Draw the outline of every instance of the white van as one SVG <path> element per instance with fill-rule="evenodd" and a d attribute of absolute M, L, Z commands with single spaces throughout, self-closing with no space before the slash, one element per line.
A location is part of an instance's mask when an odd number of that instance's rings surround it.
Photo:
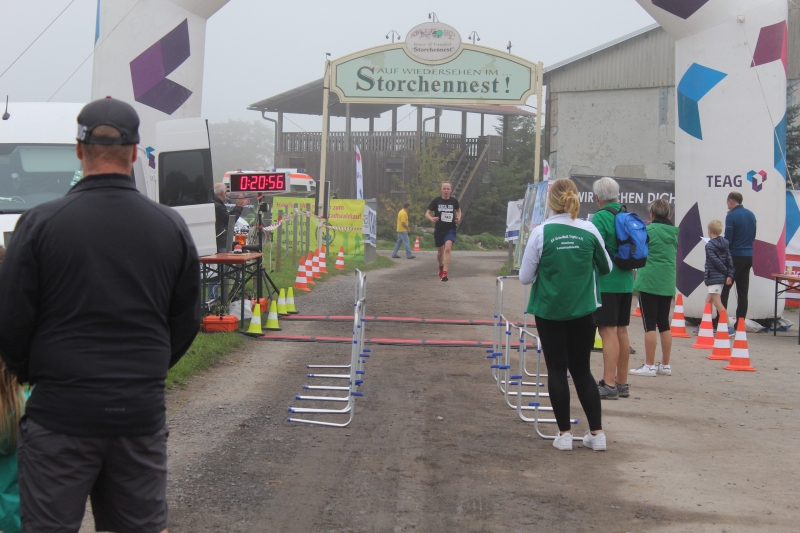
<path fill-rule="evenodd" d="M 0 121 L 0 245 L 3 245 L 3 233 L 12 232 L 20 215 L 35 206 L 64 196 L 69 190 L 74 179 L 80 179 L 81 164 L 75 153 L 76 137 L 76 118 L 84 104 L 76 103 L 13 103 L 9 108 L 10 118 Z"/>

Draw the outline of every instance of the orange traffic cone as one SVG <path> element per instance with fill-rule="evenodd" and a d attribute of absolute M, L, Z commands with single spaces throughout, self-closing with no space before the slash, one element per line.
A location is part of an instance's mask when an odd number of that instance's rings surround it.
<path fill-rule="evenodd" d="M 315 279 L 320 279 L 321 277 L 320 271 L 319 258 L 318 254 L 319 250 L 317 249 L 314 253 L 312 260 L 312 277 Z"/>
<path fill-rule="evenodd" d="M 686 329 L 682 296 L 683 295 L 679 294 L 677 296 L 670 328 L 671 333 L 673 338 L 691 338 L 691 336 L 686 333 Z"/>
<path fill-rule="evenodd" d="M 714 360 L 720 360 L 729 361 L 731 357 L 731 348 L 727 325 L 727 314 L 724 309 L 720 314 L 719 319 L 719 323 L 714 342 L 713 350 L 711 354 L 707 356 L 707 359 Z"/>
<path fill-rule="evenodd" d="M 326 258 L 325 247 L 321 247 L 319 250 L 319 261 L 320 273 L 322 273 L 327 274 L 328 272 L 326 268 Z"/>
<path fill-rule="evenodd" d="M 415 242 L 414 246 L 413 251 L 421 251 L 419 239 L 419 236 L 417 236 Z"/>
<path fill-rule="evenodd" d="M 301 260 L 299 265 L 294 287 L 296 289 L 305 291 L 310 292 L 310 288 L 308 287 L 304 262 Z"/>
<path fill-rule="evenodd" d="M 315 285 L 315 282 L 313 280 L 313 254 L 310 250 L 305 261 L 306 280 L 309 285 Z"/>
<path fill-rule="evenodd" d="M 713 348 L 714 344 L 714 339 L 711 312 L 711 303 L 706 303 L 699 330 L 698 337 L 696 343 L 692 345 L 692 348 L 697 348 L 704 349 Z"/>
<path fill-rule="evenodd" d="M 631 316 L 636 317 L 642 317 L 642 315 L 639 301 L 637 299 L 637 306 L 634 313 L 631 314 Z"/>
<path fill-rule="evenodd" d="M 730 361 L 730 365 L 724 367 L 725 370 L 754 372 L 757 370 L 750 365 L 748 342 L 746 336 L 746 330 L 744 318 L 740 318 L 737 324 L 736 332 Z"/>
<path fill-rule="evenodd" d="M 340 246 L 340 250 L 335 264 L 335 268 L 340 270 L 344 270 L 345 269 L 344 260 L 344 253 L 343 246 Z"/>

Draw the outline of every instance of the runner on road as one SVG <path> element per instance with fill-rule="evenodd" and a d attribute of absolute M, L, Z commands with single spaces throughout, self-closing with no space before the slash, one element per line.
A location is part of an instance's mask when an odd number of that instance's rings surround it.
<path fill-rule="evenodd" d="M 437 256 L 439 267 L 439 279 L 444 282 L 448 281 L 448 272 L 451 256 L 451 248 L 456 239 L 456 229 L 461 220 L 461 212 L 458 200 L 451 197 L 452 185 L 448 182 L 443 182 L 441 186 L 441 196 L 432 200 L 425 215 L 428 220 L 435 223 L 434 234 L 434 239 L 437 250 Z"/>

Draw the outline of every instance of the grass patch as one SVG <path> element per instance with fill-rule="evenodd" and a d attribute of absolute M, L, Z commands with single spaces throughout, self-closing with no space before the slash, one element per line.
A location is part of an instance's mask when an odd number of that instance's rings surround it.
<path fill-rule="evenodd" d="M 297 276 L 298 264 L 292 262 L 292 251 L 286 252 L 281 251 L 281 269 L 277 269 L 276 257 L 277 253 L 274 243 L 268 243 L 264 248 L 264 255 L 265 265 L 269 262 L 268 274 L 279 289 L 293 287 Z M 331 257 L 326 257 L 326 267 L 329 274 L 321 274 L 321 279 L 316 281 L 323 282 L 333 276 L 351 275 L 356 268 L 364 272 L 394 266 L 394 262 L 387 258 L 378 255 L 374 262 L 367 264 L 362 260 L 345 259 L 345 270 L 334 269 L 338 252 L 334 254 L 331 250 Z M 307 293 L 304 291 L 294 290 L 294 298 L 302 297 Z M 249 293 L 254 293 L 252 281 L 248 285 Z"/>
<path fill-rule="evenodd" d="M 188 380 L 198 372 L 208 369 L 232 351 L 242 346 L 244 342 L 243 337 L 236 332 L 229 333 L 216 333 L 212 334 L 202 333 L 198 334 L 190 348 L 177 364 L 169 370 L 166 382 L 166 389 L 185 386 Z"/>
<path fill-rule="evenodd" d="M 510 273 L 509 265 L 505 262 L 502 267 L 498 270 L 494 272 L 495 277 L 502 276 L 508 276 Z"/>

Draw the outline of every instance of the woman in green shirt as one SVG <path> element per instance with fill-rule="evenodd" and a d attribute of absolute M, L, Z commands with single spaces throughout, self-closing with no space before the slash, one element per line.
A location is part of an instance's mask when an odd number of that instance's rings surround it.
<path fill-rule="evenodd" d="M 612 268 L 612 262 L 605 249 L 605 244 L 595 226 L 588 222 L 576 219 L 580 206 L 577 188 L 571 180 L 559 179 L 552 184 L 548 196 L 548 204 L 555 215 L 533 230 L 526 245 L 519 276 L 523 284 L 532 284 L 527 312 L 534 315 L 548 371 L 548 387 L 553 411 L 560 431 L 553 444 L 558 450 L 571 450 L 573 441 L 570 423 L 570 395 L 567 373 L 571 375 L 577 394 L 588 420 L 590 430 L 583 439 L 583 445 L 594 450 L 606 450 L 606 438 L 602 430 L 600 398 L 598 388 L 589 366 L 590 356 L 594 341 L 595 326 L 592 315 L 599 305 L 597 277 L 608 274 Z"/>
<path fill-rule="evenodd" d="M 639 292 L 639 299 L 645 331 L 645 346 L 646 362 L 638 368 L 629 370 L 631 374 L 642 376 L 671 375 L 670 357 L 672 344 L 672 337 L 670 327 L 670 313 L 671 303 L 676 291 L 676 262 L 679 228 L 675 227 L 669 219 L 670 204 L 664 199 L 657 199 L 649 205 L 651 222 L 647 227 L 649 240 L 647 264 L 638 270 L 633 288 Z M 656 327 L 660 333 L 662 352 L 662 362 L 655 366 L 655 355 L 657 343 Z"/>

